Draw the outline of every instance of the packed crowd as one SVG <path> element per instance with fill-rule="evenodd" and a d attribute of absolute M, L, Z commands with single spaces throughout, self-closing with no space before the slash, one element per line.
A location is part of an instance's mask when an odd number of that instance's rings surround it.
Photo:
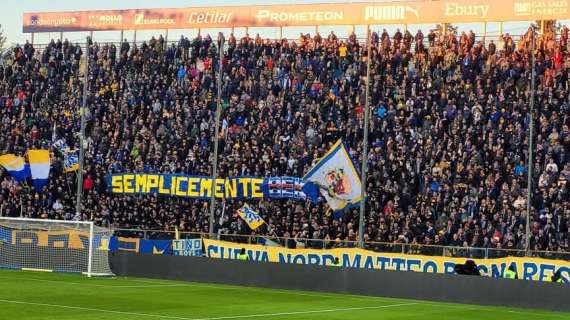
<path fill-rule="evenodd" d="M 356 164 L 361 163 L 367 58 L 371 56 L 369 173 L 365 241 L 493 248 L 523 248 L 525 240 L 526 199 L 532 31 L 516 40 L 507 33 L 494 42 L 475 37 L 474 32 L 455 34 L 397 32 L 391 36 L 385 31 L 371 34 L 372 50 L 353 34 L 342 40 L 332 33 L 327 37 L 303 35 L 297 41 L 272 41 L 254 37 L 228 37 L 223 58 L 222 110 L 219 173 L 222 177 L 241 175 L 302 177 L 316 160 L 340 137 L 345 141 Z M 169 197 L 114 195 L 107 190 L 105 175 L 117 172 L 154 172 L 211 175 L 218 63 L 218 41 L 206 35 L 169 44 L 162 37 L 140 44 L 108 44 L 88 43 L 89 67 L 86 149 L 83 190 L 85 197 L 81 217 L 75 214 L 76 174 L 63 172 L 61 155 L 52 145 L 53 139 L 65 139 L 67 144 L 77 149 L 85 47 L 66 41 L 54 41 L 40 50 L 27 43 L 16 48 L 0 67 L 0 154 L 13 153 L 23 156 L 28 148 L 51 148 L 53 159 L 48 187 L 37 193 L 27 184 L 18 185 L 5 171 L 0 176 L 0 203 L 3 215 L 63 219 L 92 219 L 108 227 L 208 232 L 209 202 Z M 536 87 L 534 172 L 531 226 L 531 247 L 536 250 L 569 251 L 570 203 L 569 185 L 570 173 L 570 58 L 568 30 L 565 26 L 556 36 L 551 31 L 536 37 Z M 250 203 L 268 223 L 254 232 L 234 214 L 243 202 L 217 202 L 215 232 L 226 234 L 255 234 L 284 237 L 302 242 L 306 239 L 356 240 L 358 236 L 358 210 L 349 210 L 339 220 L 329 216 L 323 203 L 275 200 Z"/>

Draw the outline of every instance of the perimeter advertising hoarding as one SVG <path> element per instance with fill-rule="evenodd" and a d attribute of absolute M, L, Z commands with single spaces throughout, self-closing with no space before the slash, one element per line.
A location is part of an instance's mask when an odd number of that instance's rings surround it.
<path fill-rule="evenodd" d="M 55 32 L 109 30 L 166 29 L 213 28 L 228 27 L 270 27 L 293 26 L 337 25 L 395 24 L 482 22 L 566 19 L 570 16 L 570 0 L 502 0 L 498 1 L 482 0 L 437 0 L 433 1 L 406 1 L 373 3 L 369 2 L 342 4 L 321 4 L 211 7 L 198 7 L 167 9 L 142 9 L 93 11 L 25 13 L 23 19 L 23 33 L 42 32 Z"/>

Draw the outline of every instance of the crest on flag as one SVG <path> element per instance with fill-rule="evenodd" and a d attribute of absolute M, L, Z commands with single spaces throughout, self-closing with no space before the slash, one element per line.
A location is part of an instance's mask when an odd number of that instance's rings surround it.
<path fill-rule="evenodd" d="M 237 211 L 238 215 L 245 221 L 252 230 L 255 230 L 265 223 L 265 222 L 258 213 L 253 210 L 246 203 L 242 208 Z"/>
<path fill-rule="evenodd" d="M 342 141 L 338 140 L 331 148 L 314 166 L 305 176 L 303 179 L 307 183 L 311 183 L 318 186 L 321 194 L 326 200 L 330 208 L 334 211 L 340 211 L 356 205 L 362 200 L 362 184 L 351 158 Z"/>

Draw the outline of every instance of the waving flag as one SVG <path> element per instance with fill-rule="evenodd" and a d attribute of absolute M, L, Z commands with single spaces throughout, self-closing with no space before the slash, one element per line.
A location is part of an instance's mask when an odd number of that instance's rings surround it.
<path fill-rule="evenodd" d="M 250 205 L 245 204 L 242 208 L 237 211 L 238 215 L 245 221 L 252 230 L 255 230 L 265 223 L 265 222 L 258 213 L 252 210 L 249 206 Z"/>
<path fill-rule="evenodd" d="M 79 170 L 79 158 L 77 150 L 71 150 L 64 153 L 64 170 L 66 173 L 73 172 Z"/>
<path fill-rule="evenodd" d="M 362 185 L 354 164 L 344 145 L 339 139 L 332 147 L 305 176 L 303 179 L 308 184 L 312 183 L 318 186 L 321 194 L 326 200 L 330 208 L 336 212 L 349 208 L 356 205 L 361 201 L 362 195 Z"/>
<path fill-rule="evenodd" d="M 33 150 L 29 149 L 28 152 L 28 159 L 29 161 L 31 174 L 35 189 L 39 192 L 47 183 L 49 175 L 50 169 L 50 155 L 48 150 Z"/>
<path fill-rule="evenodd" d="M 15 180 L 19 182 L 23 182 L 27 178 L 30 176 L 30 170 L 29 165 L 25 164 L 25 159 L 22 157 L 16 156 L 13 154 L 8 154 L 0 156 L 0 165 L 5 168 L 8 172 Z"/>
<path fill-rule="evenodd" d="M 53 143 L 53 147 L 57 149 L 59 152 L 63 153 L 70 149 L 70 147 L 69 147 L 64 139 L 59 139 Z"/>

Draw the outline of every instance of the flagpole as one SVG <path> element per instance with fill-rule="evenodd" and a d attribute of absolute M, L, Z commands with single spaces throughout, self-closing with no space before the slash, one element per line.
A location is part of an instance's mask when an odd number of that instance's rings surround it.
<path fill-rule="evenodd" d="M 359 247 L 364 249 L 364 227 L 365 207 L 365 203 L 367 195 L 367 190 L 368 144 L 369 118 L 369 103 L 370 77 L 370 68 L 372 56 L 372 50 L 370 30 L 370 26 L 367 24 L 367 60 L 366 83 L 364 107 L 363 149 L 362 156 L 361 180 L 362 186 L 362 199 L 360 203 L 359 228 Z"/>
<path fill-rule="evenodd" d="M 209 228 L 210 239 L 213 239 L 214 235 L 215 203 L 216 205 L 215 191 L 217 175 L 218 175 L 217 168 L 218 149 L 219 139 L 219 125 L 221 113 L 221 96 L 223 68 L 223 54 L 224 38 L 223 33 L 220 32 L 218 41 L 219 45 L 219 59 L 218 68 L 217 91 L 217 102 L 215 118 L 214 150 L 214 153 L 212 161 L 212 180 L 213 178 L 211 197 L 210 211 Z"/>
<path fill-rule="evenodd" d="M 531 218 L 530 220 L 531 213 L 531 209 L 533 177 L 533 156 L 534 148 L 533 144 L 534 132 L 534 119 L 535 89 L 536 82 L 535 69 L 535 30 L 533 25 L 532 27 L 531 54 L 530 68 L 531 66 L 531 89 L 530 93 L 529 130 L 528 159 L 527 186 L 527 195 L 526 218 L 526 241 L 525 250 L 527 255 L 530 255 L 531 246 L 530 248 L 531 233 L 530 228 Z"/>
<path fill-rule="evenodd" d="M 84 167 L 84 139 L 86 122 L 85 115 L 85 111 L 87 107 L 88 84 L 89 62 L 89 38 L 87 38 L 86 43 L 85 62 L 84 79 L 83 94 L 82 105 L 79 111 L 81 120 L 80 128 L 79 143 L 79 171 L 77 177 L 77 183 L 76 206 L 76 216 L 81 218 L 82 204 L 83 171 Z"/>
<path fill-rule="evenodd" d="M 20 193 L 19 197 L 20 203 L 20 218 L 23 218 L 23 207 L 22 196 Z"/>

